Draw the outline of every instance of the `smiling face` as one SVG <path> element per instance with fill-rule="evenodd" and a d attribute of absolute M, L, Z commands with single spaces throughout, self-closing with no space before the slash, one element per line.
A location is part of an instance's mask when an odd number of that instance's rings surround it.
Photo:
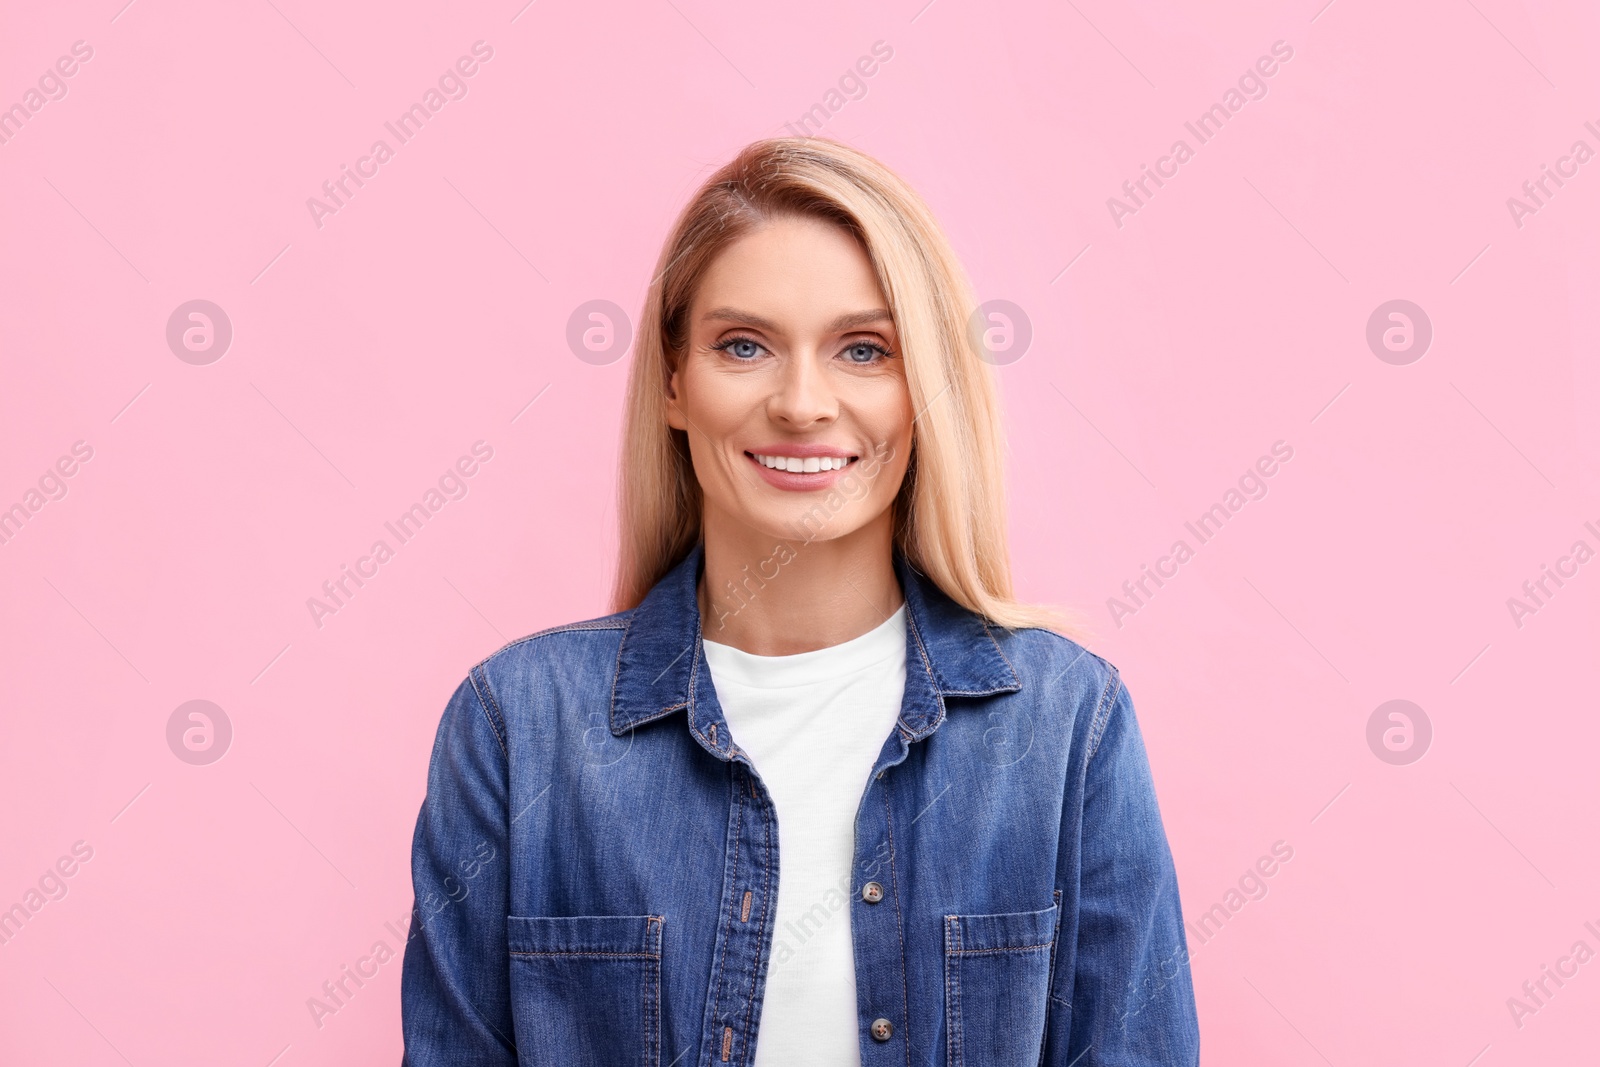
<path fill-rule="evenodd" d="M 864 250 L 852 235 L 834 224 L 804 216 L 779 216 L 732 243 L 709 266 L 688 309 L 687 345 L 670 380 L 666 414 L 670 426 L 687 432 L 692 462 L 704 498 L 703 528 L 708 536 L 770 546 L 770 540 L 831 540 L 869 530 L 888 541 L 892 526 L 891 506 L 903 480 L 911 448 L 913 415 L 904 367 L 887 302 Z"/>

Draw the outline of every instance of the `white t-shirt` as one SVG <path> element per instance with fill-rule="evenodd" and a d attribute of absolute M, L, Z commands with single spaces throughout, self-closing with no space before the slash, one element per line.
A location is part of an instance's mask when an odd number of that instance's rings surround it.
<path fill-rule="evenodd" d="M 734 743 L 747 753 L 776 805 L 780 856 L 775 932 L 755 1050 L 755 1067 L 859 1067 L 861 1061 L 850 915 L 855 818 L 873 766 L 900 713 L 906 677 L 906 625 L 904 604 L 891 618 L 869 632 L 838 645 L 788 656 L 759 656 L 709 640 L 703 640 L 709 670 Z"/>

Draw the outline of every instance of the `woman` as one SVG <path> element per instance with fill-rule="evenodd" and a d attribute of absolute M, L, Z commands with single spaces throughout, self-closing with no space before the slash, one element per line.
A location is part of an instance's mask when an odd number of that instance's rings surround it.
<path fill-rule="evenodd" d="M 407 1064 L 855 1065 L 860 1064 L 1197 1064 L 1198 1031 L 1176 880 L 1133 707 L 1115 668 L 1054 631 L 1056 616 L 1012 599 L 1003 520 L 1000 425 L 991 373 L 966 339 L 972 301 L 960 267 L 928 209 L 901 180 L 861 152 L 821 139 L 775 139 L 750 145 L 702 186 L 669 235 L 648 293 L 631 373 L 621 476 L 621 556 L 612 614 L 530 635 L 473 667 L 443 712 L 413 846 L 416 909 L 402 971 Z"/>

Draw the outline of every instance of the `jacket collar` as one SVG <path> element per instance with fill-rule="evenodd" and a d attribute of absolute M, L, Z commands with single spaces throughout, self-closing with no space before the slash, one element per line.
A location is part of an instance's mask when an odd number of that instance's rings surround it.
<path fill-rule="evenodd" d="M 610 713 L 610 731 L 616 736 L 675 711 L 687 708 L 689 726 L 703 744 L 726 759 L 733 754 L 727 729 L 705 665 L 696 589 L 703 566 L 703 543 L 699 543 L 663 577 L 630 614 L 619 648 Z M 946 696 L 976 697 L 1020 690 L 1021 686 L 983 617 L 955 603 L 896 549 L 893 562 L 907 605 L 907 672 L 900 722 L 910 742 L 929 736 L 944 719 Z"/>

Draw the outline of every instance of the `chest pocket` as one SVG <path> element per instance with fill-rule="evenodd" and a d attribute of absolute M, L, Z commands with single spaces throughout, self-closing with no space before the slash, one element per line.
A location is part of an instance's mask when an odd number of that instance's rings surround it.
<path fill-rule="evenodd" d="M 516 1044 L 525 1062 L 618 1065 L 622 1067 L 658 1067 L 661 1041 L 661 959 L 663 916 L 506 917 L 507 938 Z"/>
<path fill-rule="evenodd" d="M 1038 911 L 979 915 L 948 915 L 944 917 L 946 1025 L 949 1067 L 1014 1067 L 1039 1061 L 1044 1036 L 1059 905 Z"/>

